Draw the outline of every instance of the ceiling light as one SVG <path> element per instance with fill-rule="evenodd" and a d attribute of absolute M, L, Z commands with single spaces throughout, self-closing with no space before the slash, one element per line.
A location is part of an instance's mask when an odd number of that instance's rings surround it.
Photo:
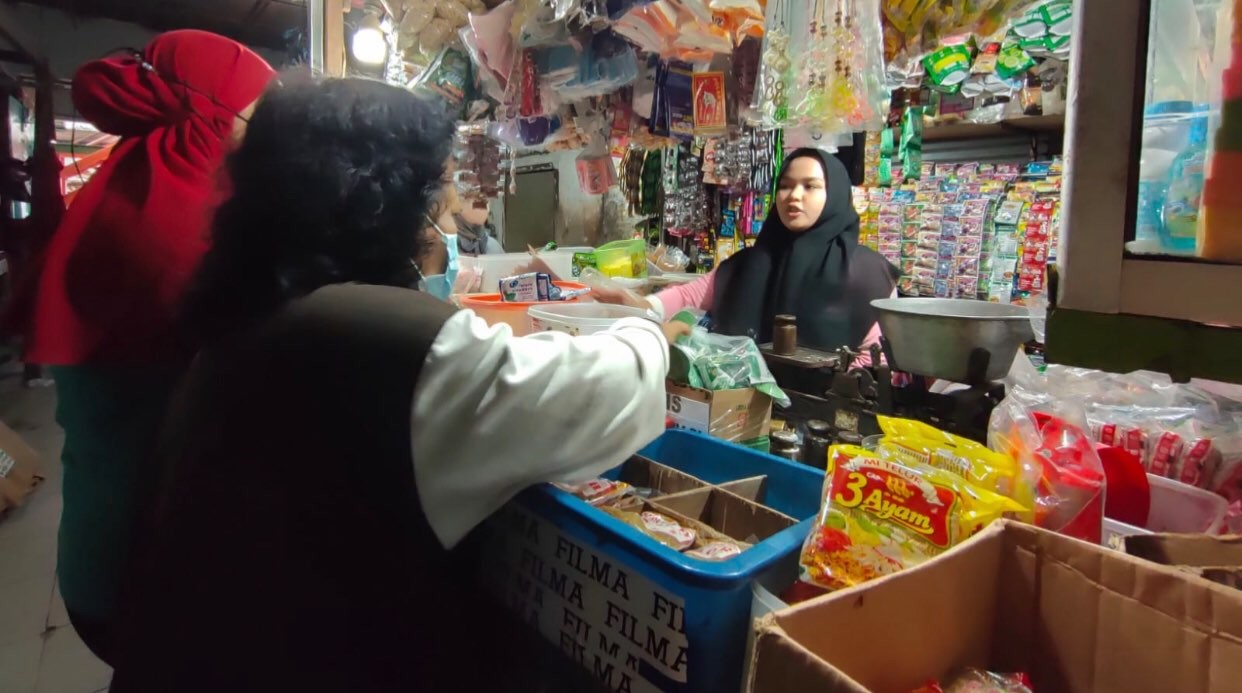
<path fill-rule="evenodd" d="M 381 65 L 385 63 L 387 58 L 388 45 L 378 19 L 370 15 L 361 21 L 351 40 L 351 50 L 355 59 L 364 64 L 373 65 Z"/>

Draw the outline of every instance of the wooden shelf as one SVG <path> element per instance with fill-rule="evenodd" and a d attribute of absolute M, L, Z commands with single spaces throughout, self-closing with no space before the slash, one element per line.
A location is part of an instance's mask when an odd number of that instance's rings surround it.
<path fill-rule="evenodd" d="M 922 141 L 930 142 L 993 138 L 1025 134 L 1061 132 L 1065 126 L 1065 115 L 1054 115 L 1022 117 L 991 124 L 953 123 L 924 128 Z"/>

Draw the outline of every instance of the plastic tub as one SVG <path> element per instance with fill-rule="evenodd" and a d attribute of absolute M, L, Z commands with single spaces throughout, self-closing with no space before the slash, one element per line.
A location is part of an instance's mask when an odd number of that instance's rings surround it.
<path fill-rule="evenodd" d="M 516 335 L 523 336 L 531 333 L 530 321 L 527 315 L 529 309 L 536 306 L 551 305 L 547 303 L 515 302 L 504 302 L 499 293 L 487 293 L 483 294 L 465 294 L 457 297 L 458 303 L 462 308 L 472 310 L 490 325 L 508 324 Z M 556 281 L 554 285 L 567 290 L 581 290 L 589 287 L 577 283 Z M 556 303 L 556 305 L 579 302 L 580 296 Z"/>
<path fill-rule="evenodd" d="M 482 568 L 485 584 L 567 654 L 566 666 L 585 666 L 612 690 L 695 692 L 740 691 L 754 596 L 752 582 L 767 584 L 774 573 L 786 574 L 796 557 L 818 511 L 824 472 L 687 431 L 669 431 L 640 454 L 714 485 L 764 474 L 767 478 L 764 504 L 800 522 L 759 542 L 738 556 L 718 563 L 700 562 L 654 541 L 631 526 L 589 506 L 573 496 L 546 485 L 527 490 L 490 520 L 484 529 L 486 565 Z"/>
<path fill-rule="evenodd" d="M 645 278 L 648 272 L 645 241 L 639 239 L 611 242 L 592 251 L 580 253 L 573 259 L 574 276 L 578 276 L 584 267 L 593 266 L 606 276 L 628 278 Z"/>
<path fill-rule="evenodd" d="M 507 253 L 503 254 L 482 255 L 475 257 L 464 256 L 459 259 L 460 267 L 465 268 L 479 268 L 482 272 L 482 286 L 489 291 L 495 290 L 501 280 L 515 275 L 532 263 L 533 259 L 529 253 Z M 550 251 L 542 251 L 537 255 L 560 280 L 571 280 L 574 275 L 572 260 L 575 253 L 588 253 L 594 250 L 589 247 L 568 247 Z"/>
<path fill-rule="evenodd" d="M 555 331 L 575 335 L 587 335 L 601 332 L 609 328 L 619 320 L 632 317 L 636 318 L 651 319 L 648 311 L 626 306 L 582 302 L 565 304 L 539 304 L 531 307 L 528 312 L 531 332 Z"/>
<path fill-rule="evenodd" d="M 1121 540 L 1126 536 L 1138 534 L 1165 533 L 1195 533 L 1218 534 L 1223 527 L 1228 504 L 1224 498 L 1214 493 L 1172 480 L 1148 474 L 1151 491 L 1151 507 L 1146 527 L 1138 527 L 1106 518 L 1103 527 L 1103 545 L 1121 550 Z"/>

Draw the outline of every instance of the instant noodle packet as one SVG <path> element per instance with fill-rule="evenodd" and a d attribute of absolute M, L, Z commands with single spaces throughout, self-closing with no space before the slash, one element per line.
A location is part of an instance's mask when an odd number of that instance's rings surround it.
<path fill-rule="evenodd" d="M 995 451 L 977 442 L 938 429 L 922 422 L 877 415 L 878 422 L 885 435 L 877 446 L 882 456 L 902 462 L 927 464 L 957 474 L 973 484 L 1011 498 L 1018 498 L 1022 470 L 1019 462 L 1009 455 Z"/>
<path fill-rule="evenodd" d="M 963 541 L 1006 513 L 1026 511 L 1018 502 L 973 484 L 954 473 L 925 464 L 897 462 L 854 447 L 835 446 L 830 450 L 823 505 L 817 523 L 805 542 L 801 556 L 801 579 L 834 591 L 915 566 Z"/>

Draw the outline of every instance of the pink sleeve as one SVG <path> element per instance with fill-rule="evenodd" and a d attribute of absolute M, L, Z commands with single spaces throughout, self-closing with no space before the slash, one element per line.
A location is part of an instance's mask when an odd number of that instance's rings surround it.
<path fill-rule="evenodd" d="M 715 268 L 710 273 L 689 283 L 670 287 L 656 294 L 664 310 L 663 315 L 664 319 L 670 319 L 683 309 L 689 308 L 710 311 L 713 303 Z"/>
<path fill-rule="evenodd" d="M 855 359 L 854 365 L 862 367 L 867 367 L 871 366 L 870 346 L 874 344 L 878 344 L 882 335 L 879 323 L 875 323 L 860 346 L 861 355 Z M 880 358 L 883 359 L 883 353 Z"/>

